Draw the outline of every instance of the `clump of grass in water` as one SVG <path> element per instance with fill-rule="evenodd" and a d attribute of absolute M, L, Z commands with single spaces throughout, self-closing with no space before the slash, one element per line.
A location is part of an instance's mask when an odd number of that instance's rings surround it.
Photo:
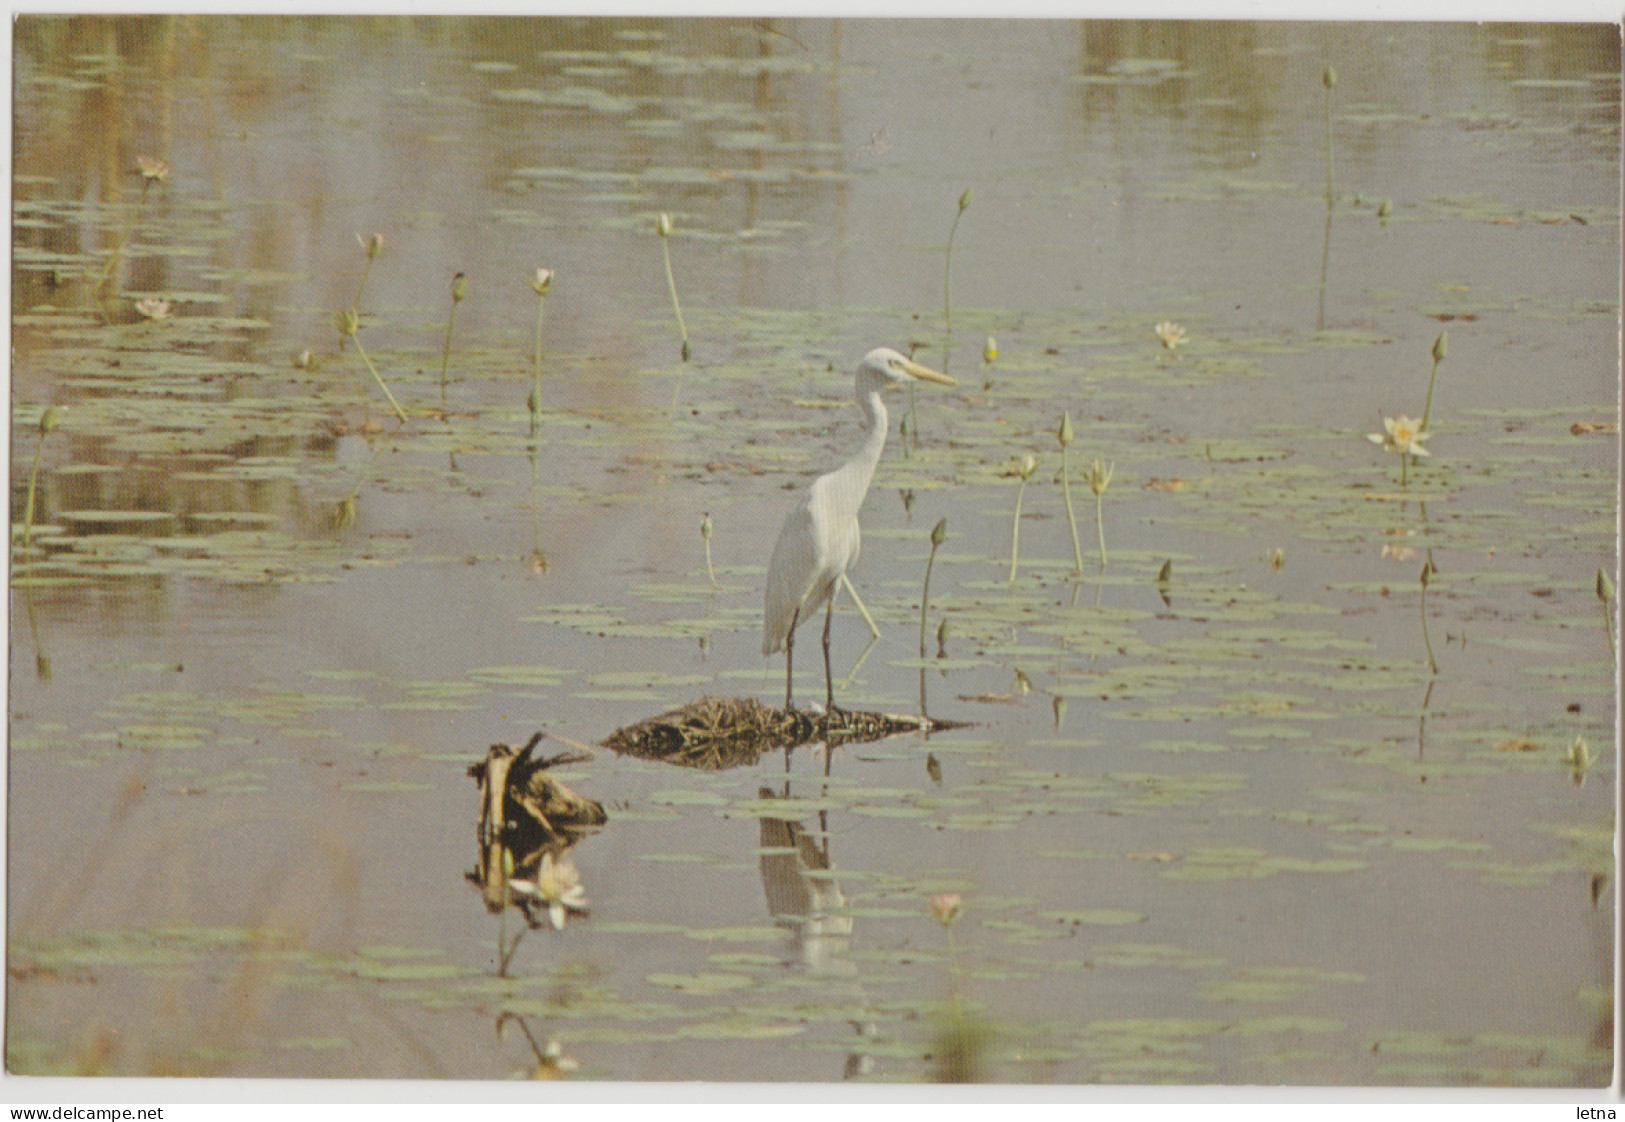
<path fill-rule="evenodd" d="M 535 332 L 533 374 L 533 387 L 527 401 L 530 420 L 530 435 L 534 437 L 539 430 L 541 391 L 541 375 L 542 331 L 544 319 L 545 299 L 554 275 L 552 270 L 538 267 L 529 284 L 538 299 Z"/>
<path fill-rule="evenodd" d="M 1008 579 L 1012 583 L 1016 579 L 1018 564 L 1019 529 L 1025 488 L 1037 465 L 1037 458 L 1029 453 L 1016 465 L 1015 472 L 1019 478 L 1018 493 L 1015 505 L 1012 529 L 1011 561 Z"/>
<path fill-rule="evenodd" d="M 1069 412 L 1065 412 L 1057 433 L 1057 437 L 1061 452 L 1061 463 L 1060 474 L 1066 511 L 1071 532 L 1075 564 L 1074 575 L 1082 573 L 1082 562 L 1081 547 L 1077 530 L 1074 509 L 1070 495 L 1067 460 L 1067 448 L 1073 438 L 1073 430 Z"/>
<path fill-rule="evenodd" d="M 1103 529 L 1102 500 L 1103 494 L 1111 480 L 1115 464 L 1106 465 L 1101 459 L 1096 458 L 1087 479 L 1095 497 L 1097 533 L 1100 569 L 1103 571 L 1106 565 L 1106 553 Z"/>
<path fill-rule="evenodd" d="M 1599 567 L 1596 580 L 1596 595 L 1602 605 L 1604 617 L 1605 629 L 1607 633 L 1612 661 L 1617 664 L 1617 648 L 1615 639 L 1612 607 L 1616 596 L 1615 582 Z M 32 495 L 32 481 L 29 494 Z"/>
<path fill-rule="evenodd" d="M 451 287 L 452 303 L 445 334 L 440 382 L 440 391 L 442 411 L 447 407 L 447 379 L 452 331 L 456 310 L 466 293 L 466 278 L 464 272 L 458 272 L 454 275 Z"/>
<path fill-rule="evenodd" d="M 680 307 L 669 250 L 669 240 L 673 231 L 673 224 L 668 214 L 662 213 L 658 216 L 656 227 L 661 241 L 668 287 L 679 329 L 681 344 L 681 358 L 684 363 L 689 362 L 690 354 L 689 337 Z"/>
<path fill-rule="evenodd" d="M 46 437 L 59 425 L 59 413 L 55 406 L 47 406 L 41 414 L 38 424 L 38 441 L 32 462 L 26 496 L 22 535 L 22 543 L 25 548 L 30 544 L 37 488 L 37 478 Z"/>
<path fill-rule="evenodd" d="M 921 606 L 919 651 L 922 659 L 927 656 L 927 616 L 929 600 L 929 583 L 936 551 L 946 538 L 948 520 L 944 517 L 939 519 L 930 533 L 930 541 L 931 547 L 925 572 Z"/>
<path fill-rule="evenodd" d="M 358 334 L 359 318 L 354 308 L 338 313 L 337 324 L 341 337 L 350 339 L 354 341 L 358 351 L 378 385 L 383 391 L 400 421 L 405 424 L 407 416 L 381 377 L 364 348 Z"/>

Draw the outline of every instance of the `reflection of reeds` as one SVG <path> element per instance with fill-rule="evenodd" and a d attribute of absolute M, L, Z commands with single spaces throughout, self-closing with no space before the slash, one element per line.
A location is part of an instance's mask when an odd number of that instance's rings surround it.
<path fill-rule="evenodd" d="M 1429 637 L 1426 608 L 1426 595 L 1432 574 L 1436 571 L 1430 555 L 1420 572 L 1420 610 L 1422 629 L 1431 674 L 1437 675 L 1438 668 Z"/>
<path fill-rule="evenodd" d="M 368 238 L 364 240 L 357 234 L 357 240 L 361 245 L 367 257 L 367 261 L 355 300 L 352 305 L 352 309 L 359 310 L 373 263 L 381 253 L 384 242 L 383 234 L 375 232 Z"/>
<path fill-rule="evenodd" d="M 42 413 L 38 425 L 38 441 L 32 462 L 26 496 L 22 540 L 23 547 L 27 547 L 31 541 L 31 534 L 34 515 L 38 473 L 46 437 L 57 427 L 59 414 L 54 406 L 47 406 Z"/>
<path fill-rule="evenodd" d="M 136 160 L 142 179 L 140 196 L 116 242 L 108 260 L 97 278 L 93 291 L 98 299 L 102 296 L 103 290 L 116 271 L 123 253 L 132 235 L 153 183 L 160 183 L 167 180 L 170 170 L 165 161 L 137 156 Z"/>

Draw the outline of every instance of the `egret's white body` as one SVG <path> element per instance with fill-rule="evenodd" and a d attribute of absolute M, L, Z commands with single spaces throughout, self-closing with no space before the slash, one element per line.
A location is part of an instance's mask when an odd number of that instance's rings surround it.
<path fill-rule="evenodd" d="M 823 638 L 828 704 L 834 708 L 829 666 L 829 628 L 836 585 L 857 559 L 860 547 L 858 515 L 887 438 L 888 416 L 881 396 L 884 390 L 918 379 L 952 385 L 953 380 L 888 348 L 878 348 L 865 355 L 855 375 L 854 393 L 864 428 L 864 440 L 855 453 L 837 469 L 815 480 L 787 515 L 771 557 L 765 592 L 763 654 L 787 651 L 786 709 L 790 708 L 794 630 L 798 624 L 828 604 Z"/>

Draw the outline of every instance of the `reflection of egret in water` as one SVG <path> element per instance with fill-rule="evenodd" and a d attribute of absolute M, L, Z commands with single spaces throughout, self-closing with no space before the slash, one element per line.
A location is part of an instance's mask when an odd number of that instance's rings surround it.
<path fill-rule="evenodd" d="M 853 917 L 846 913 L 846 900 L 832 870 L 826 812 L 820 812 L 820 842 L 797 821 L 765 815 L 760 818 L 760 870 L 770 918 L 788 931 L 795 956 L 788 964 L 819 977 L 855 978 L 857 965 L 845 957 L 853 932 Z M 843 1079 L 865 1074 L 873 1069 L 873 1058 L 863 1049 L 862 1042 L 877 1035 L 873 1021 L 852 1021 L 851 1026 L 859 1038 L 860 1046 L 848 1055 L 843 1071 Z M 768 787 L 759 788 L 758 797 L 764 801 L 789 797 L 788 781 L 781 796 Z M 853 981 L 850 996 L 861 1009 L 868 1006 L 867 994 Z"/>
<path fill-rule="evenodd" d="M 785 518 L 769 564 L 764 599 L 764 656 L 782 649 L 786 652 L 786 710 L 792 709 L 794 631 L 801 621 L 826 606 L 822 642 L 826 675 L 826 705 L 833 711 L 833 680 L 828 658 L 835 588 L 859 554 L 860 536 L 858 514 L 887 439 L 887 412 L 880 396 L 885 389 L 924 380 L 953 385 L 953 380 L 888 348 L 876 348 L 863 357 L 854 380 L 854 397 L 861 414 L 865 438 L 856 452 L 839 468 L 816 479 Z"/>

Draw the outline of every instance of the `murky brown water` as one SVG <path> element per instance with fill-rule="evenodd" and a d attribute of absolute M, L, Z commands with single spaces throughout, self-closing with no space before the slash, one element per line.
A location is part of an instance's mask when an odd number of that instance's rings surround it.
<path fill-rule="evenodd" d="M 24 19 L 17 22 L 11 519 L 21 526 L 43 405 L 61 418 L 43 444 L 32 541 L 12 546 L 7 1052 L 11 1072 L 493 1078 L 532 1069 L 551 1040 L 592 1079 L 921 1080 L 941 1072 L 954 1012 L 990 1029 L 971 1074 L 1008 1082 L 1600 1085 L 1611 1073 L 1615 689 L 1596 571 L 1614 572 L 1618 461 L 1617 419 L 1619 49 L 1610 27 L 593 20 Z M 874 344 L 910 345 L 963 383 L 917 394 L 918 448 L 892 438 L 869 497 L 855 583 L 883 631 L 837 700 L 892 712 L 919 708 L 918 600 L 931 525 L 951 522 L 932 574 L 931 628 L 948 619 L 947 659 L 927 661 L 929 710 L 977 727 L 708 774 L 602 754 L 565 777 L 609 810 L 609 826 L 573 850 L 592 915 L 524 935 L 501 978 L 498 947 L 522 922 L 489 916 L 472 884 L 479 799 L 465 766 L 539 728 L 582 742 L 705 693 L 777 698 L 783 666 L 758 654 L 763 569 L 791 493 L 856 443 L 850 369 Z M 1409 469 L 1365 440 L 1389 414 L 1420 415 L 1438 332 L 1448 329 L 1424 460 Z M 385 236 L 359 301 L 362 345 L 412 416 L 401 426 L 333 316 L 356 302 L 372 232 Z M 557 271 L 544 305 L 542 439 L 528 434 L 538 266 Z M 1066 410 L 1084 573 L 1075 582 L 1054 431 Z M 1014 456 L 1041 456 L 1024 498 L 1020 577 L 1007 585 Z M 654 221 L 663 211 L 694 360 L 683 366 Z M 837 675 L 851 672 L 867 630 L 845 604 L 835 623 Z M 1116 464 L 1102 510 L 1109 561 L 1098 568 L 1089 463 Z M 1327 242 L 1323 68 L 1331 62 L 1335 199 Z M 442 417 L 439 376 L 454 273 L 464 272 Z M 944 246 L 966 187 L 952 252 L 953 341 L 944 358 Z M 962 894 L 951 950 L 927 898 Z M 820 694 L 806 632 L 797 695 Z M 709 512 L 717 588 L 707 578 L 699 520 Z M 136 157 L 164 159 L 170 174 L 143 187 Z M 143 322 L 137 299 L 171 300 L 169 318 Z M 1152 332 L 1167 319 L 1190 333 L 1171 351 Z M 1416 573 L 1432 557 L 1423 639 Z"/>

